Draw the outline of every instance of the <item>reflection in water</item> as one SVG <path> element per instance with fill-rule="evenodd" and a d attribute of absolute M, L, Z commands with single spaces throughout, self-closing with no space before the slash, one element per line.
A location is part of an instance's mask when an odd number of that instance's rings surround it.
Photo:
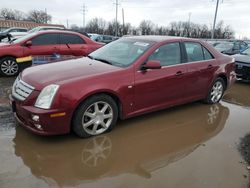
<path fill-rule="evenodd" d="M 105 136 L 100 136 L 95 138 L 86 144 L 86 145 L 82 151 L 82 163 L 90 167 L 96 167 L 100 165 L 100 163 L 106 162 L 104 161 L 108 158 L 111 153 L 112 149 L 112 143 L 111 139 L 107 136 L 103 135 Z"/>
<path fill-rule="evenodd" d="M 197 103 L 183 106 L 119 122 L 117 128 L 110 133 L 87 139 L 80 139 L 71 136 L 49 137 L 40 137 L 30 134 L 21 127 L 17 127 L 16 136 L 14 139 L 16 155 L 21 157 L 23 161 L 30 169 L 33 175 L 45 180 L 49 184 L 52 178 L 59 186 L 76 185 L 86 181 L 93 181 L 105 177 L 112 177 L 124 173 L 132 173 L 146 178 L 150 178 L 152 172 L 184 157 L 196 149 L 199 145 L 217 134 L 222 130 L 229 115 L 229 110 L 220 104 L 210 106 Z"/>
<path fill-rule="evenodd" d="M 9 100 L 8 97 L 11 92 L 11 87 L 13 83 L 15 78 L 13 77 L 9 77 L 11 78 L 1 78 L 0 81 L 0 104 L 8 104 Z"/>
<path fill-rule="evenodd" d="M 230 89 L 225 95 L 223 98 L 224 101 L 235 104 L 245 107 L 250 107 L 250 83 L 237 82 L 237 83 L 233 85 Z"/>

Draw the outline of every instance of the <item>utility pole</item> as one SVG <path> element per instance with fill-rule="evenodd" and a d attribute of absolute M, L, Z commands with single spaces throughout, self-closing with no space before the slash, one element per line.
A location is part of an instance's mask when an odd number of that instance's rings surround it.
<path fill-rule="evenodd" d="M 86 10 L 87 12 L 86 7 L 84 2 L 83 4 L 82 8 L 81 12 L 82 10 L 83 20 L 83 28 L 85 28 L 85 22 Z"/>
<path fill-rule="evenodd" d="M 124 14 L 124 9 L 122 7 L 122 12 L 123 24 L 123 36 L 125 34 L 124 31 L 125 31 L 125 27 Z"/>
<path fill-rule="evenodd" d="M 116 37 L 118 34 L 118 0 L 116 0 L 116 4 L 115 2 L 116 8 L 116 22 L 115 35 Z"/>
<path fill-rule="evenodd" d="M 189 14 L 188 25 L 188 37 L 190 37 L 190 25 L 192 12 L 189 12 L 188 16 Z"/>
<path fill-rule="evenodd" d="M 67 18 L 66 22 L 67 26 L 67 29 L 69 29 L 69 22 Z"/>
<path fill-rule="evenodd" d="M 216 6 L 214 19 L 212 33 L 211 39 L 214 39 L 215 30 L 217 15 L 219 3 L 220 0 L 217 0 Z"/>
<path fill-rule="evenodd" d="M 47 9 L 45 7 L 45 15 L 46 13 L 45 17 L 46 15 L 45 21 L 46 25 L 48 21 Z"/>

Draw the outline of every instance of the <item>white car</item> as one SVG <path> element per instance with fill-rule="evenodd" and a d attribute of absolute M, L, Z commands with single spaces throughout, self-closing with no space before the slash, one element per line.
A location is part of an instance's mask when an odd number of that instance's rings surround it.
<path fill-rule="evenodd" d="M 9 28 L 1 32 L 3 34 L 9 34 L 13 37 L 18 37 L 26 35 L 28 31 L 29 30 L 25 28 L 11 27 L 13 28 Z"/>
<path fill-rule="evenodd" d="M 63 30 L 66 28 L 62 27 L 58 27 L 54 26 L 56 27 L 52 26 L 39 26 L 34 28 L 27 32 L 30 33 L 28 34 L 40 31 L 51 30 Z"/>

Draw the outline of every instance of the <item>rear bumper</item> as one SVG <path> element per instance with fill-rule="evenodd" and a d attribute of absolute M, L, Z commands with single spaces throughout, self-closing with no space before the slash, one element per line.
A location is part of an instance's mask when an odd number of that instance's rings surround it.
<path fill-rule="evenodd" d="M 22 106 L 19 101 L 17 101 L 11 97 L 10 98 L 10 102 L 14 111 L 14 114 L 16 119 L 21 126 L 35 134 L 40 135 L 48 136 L 53 135 L 58 135 L 65 134 L 70 132 L 70 126 L 71 122 L 70 118 L 69 113 L 64 110 L 60 110 L 56 109 L 48 110 L 41 109 L 31 106 Z M 60 113 L 64 111 L 66 115 L 59 117 L 51 117 L 51 114 Z M 34 121 L 31 117 L 35 115 L 38 116 L 39 120 L 38 121 Z M 39 125 L 42 127 L 40 128 L 39 128 L 35 125 Z"/>

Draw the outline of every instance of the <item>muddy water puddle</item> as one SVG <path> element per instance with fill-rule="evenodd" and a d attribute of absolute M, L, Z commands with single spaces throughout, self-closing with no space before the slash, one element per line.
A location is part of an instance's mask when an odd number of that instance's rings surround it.
<path fill-rule="evenodd" d="M 204 187 L 222 187 L 229 188 L 248 187 L 249 174 L 243 159 L 237 149 L 240 139 L 250 132 L 250 105 L 248 96 L 250 96 L 250 84 L 243 84 L 237 83 L 225 96 L 224 101 L 215 105 L 205 105 L 199 102 L 181 106 L 119 122 L 116 128 L 110 133 L 87 139 L 80 139 L 73 135 L 68 135 L 53 137 L 44 137 L 36 136 L 28 132 L 21 127 L 15 126 L 10 122 L 8 126 L 0 120 L 0 127 L 6 127 L 0 130 L 0 188 L 13 187 L 94 187 L 185 187 L 189 188 Z"/>

